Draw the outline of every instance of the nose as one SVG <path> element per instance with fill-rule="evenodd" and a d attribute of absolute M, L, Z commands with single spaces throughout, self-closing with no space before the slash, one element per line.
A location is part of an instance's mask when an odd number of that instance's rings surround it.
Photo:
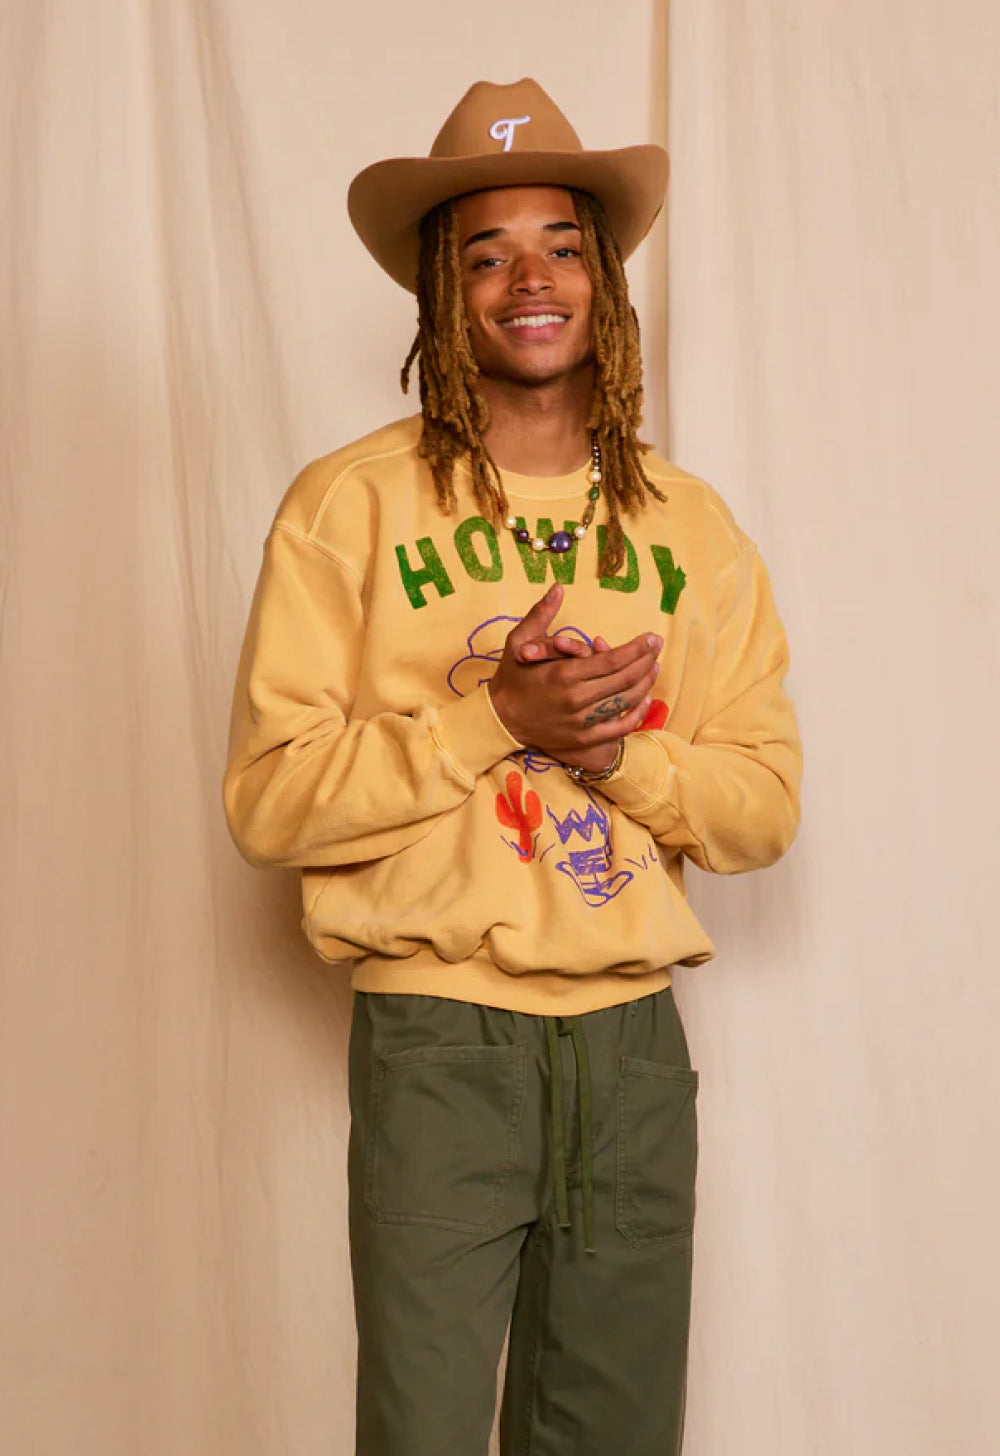
<path fill-rule="evenodd" d="M 547 261 L 542 254 L 527 252 L 519 256 L 511 275 L 510 287 L 513 293 L 531 296 L 551 290 L 555 284 Z"/>

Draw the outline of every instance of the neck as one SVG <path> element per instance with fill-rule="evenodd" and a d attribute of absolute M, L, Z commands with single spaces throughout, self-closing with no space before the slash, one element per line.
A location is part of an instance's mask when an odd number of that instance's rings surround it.
<path fill-rule="evenodd" d="M 483 439 L 498 468 L 525 475 L 556 476 L 570 474 L 588 462 L 591 449 L 591 433 L 587 423 L 593 395 L 593 370 L 587 369 L 574 376 L 544 384 L 528 386 L 511 381 L 481 377 L 480 387 L 490 409 L 490 424 Z"/>

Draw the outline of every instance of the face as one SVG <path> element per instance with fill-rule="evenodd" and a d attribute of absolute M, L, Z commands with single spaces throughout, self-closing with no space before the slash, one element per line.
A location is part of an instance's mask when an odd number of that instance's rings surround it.
<path fill-rule="evenodd" d="M 588 368 L 592 359 L 591 324 L 592 286 L 581 257 L 579 223 L 571 194 L 563 188 L 532 186 L 490 190 L 462 197 L 456 201 L 463 294 L 474 355 L 485 377 L 541 386 Z"/>

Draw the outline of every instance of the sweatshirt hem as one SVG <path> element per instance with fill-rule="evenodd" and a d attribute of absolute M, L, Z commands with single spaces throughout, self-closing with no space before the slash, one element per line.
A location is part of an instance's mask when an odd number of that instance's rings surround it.
<path fill-rule="evenodd" d="M 672 980 L 670 965 L 650 972 L 596 972 L 587 974 L 537 971 L 514 974 L 503 971 L 486 958 L 449 964 L 430 953 L 406 958 L 367 957 L 355 963 L 351 979 L 353 989 L 365 992 L 428 995 L 535 1015 L 576 1015 L 632 1001 L 669 987 Z"/>

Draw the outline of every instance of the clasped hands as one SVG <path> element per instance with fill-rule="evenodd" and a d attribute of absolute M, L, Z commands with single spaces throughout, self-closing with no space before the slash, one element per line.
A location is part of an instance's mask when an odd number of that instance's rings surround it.
<path fill-rule="evenodd" d="M 574 637 L 548 636 L 548 631 L 563 602 L 563 586 L 555 583 L 508 634 L 498 668 L 488 687 L 496 714 L 513 737 L 565 763 L 594 773 L 606 768 L 615 760 L 620 740 L 640 725 L 651 703 L 650 693 L 658 674 L 662 637 L 646 632 L 615 648 L 596 636 L 592 647 Z"/>

